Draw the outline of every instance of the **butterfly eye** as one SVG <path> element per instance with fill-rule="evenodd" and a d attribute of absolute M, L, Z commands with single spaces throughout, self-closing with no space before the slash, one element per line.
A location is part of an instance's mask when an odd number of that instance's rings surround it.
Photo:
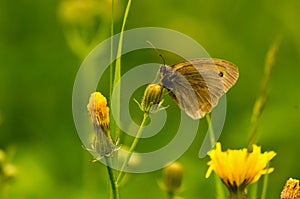
<path fill-rule="evenodd" d="M 219 74 L 219 77 L 223 77 L 224 76 L 223 72 L 219 72 L 218 76 Z"/>

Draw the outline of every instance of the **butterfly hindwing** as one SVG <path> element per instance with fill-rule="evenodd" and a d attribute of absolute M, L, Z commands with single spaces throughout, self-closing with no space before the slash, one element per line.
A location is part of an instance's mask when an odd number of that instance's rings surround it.
<path fill-rule="evenodd" d="M 164 87 L 168 89 L 172 97 L 176 102 L 188 115 L 194 119 L 198 119 L 204 117 L 205 114 L 211 112 L 212 108 L 217 105 L 219 98 L 231 88 L 236 82 L 238 78 L 238 70 L 235 65 L 227 61 L 216 59 L 204 58 L 206 59 L 196 59 L 179 63 L 172 66 L 161 66 L 161 70 L 162 76 L 161 81 Z"/>

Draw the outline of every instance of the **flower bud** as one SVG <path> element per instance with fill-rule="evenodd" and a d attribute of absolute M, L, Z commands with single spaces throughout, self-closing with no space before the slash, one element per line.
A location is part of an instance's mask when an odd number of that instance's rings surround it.
<path fill-rule="evenodd" d="M 162 100 L 162 94 L 163 88 L 161 85 L 155 84 L 149 84 L 145 90 L 141 105 L 141 109 L 146 113 L 153 112 L 157 111 Z"/>
<path fill-rule="evenodd" d="M 290 178 L 289 181 L 288 179 L 283 190 L 281 193 L 281 199 L 300 199 L 300 193 L 299 180 L 294 179 Z"/>
<path fill-rule="evenodd" d="M 181 164 L 176 162 L 169 165 L 163 169 L 163 174 L 162 178 L 164 187 L 168 193 L 174 193 L 179 190 L 180 187 L 182 182 L 183 176 L 183 168 Z"/>
<path fill-rule="evenodd" d="M 107 106 L 107 101 L 105 97 L 99 92 L 95 92 L 91 94 L 87 108 L 89 112 L 91 118 L 94 125 L 97 125 L 101 127 L 104 132 L 107 132 L 109 129 L 109 125 L 110 121 L 109 116 L 109 109 Z"/>

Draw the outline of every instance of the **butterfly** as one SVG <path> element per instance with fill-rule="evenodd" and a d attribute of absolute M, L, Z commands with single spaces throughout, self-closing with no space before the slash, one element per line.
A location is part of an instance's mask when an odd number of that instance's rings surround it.
<path fill-rule="evenodd" d="M 174 66 L 161 65 L 160 68 L 161 79 L 160 80 L 164 88 L 168 90 L 169 94 L 183 111 L 184 110 L 187 115 L 196 120 L 204 117 L 206 113 L 210 113 L 217 104 L 219 99 L 223 95 L 236 83 L 239 76 L 238 68 L 232 62 L 214 58 L 200 58 L 186 61 L 185 61 L 172 65 Z"/>

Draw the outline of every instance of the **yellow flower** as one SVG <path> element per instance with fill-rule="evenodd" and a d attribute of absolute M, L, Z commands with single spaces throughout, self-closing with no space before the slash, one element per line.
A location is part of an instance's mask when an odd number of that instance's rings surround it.
<path fill-rule="evenodd" d="M 109 121 L 110 123 L 109 116 L 109 109 L 107 106 L 107 101 L 105 97 L 99 92 L 95 92 L 91 94 L 87 108 L 88 110 L 93 123 L 100 126 L 105 132 L 109 127 Z"/>
<path fill-rule="evenodd" d="M 210 175 L 213 170 L 221 179 L 222 179 L 223 183 L 227 186 L 229 190 L 234 191 L 238 189 L 244 189 L 248 184 L 256 182 L 262 175 L 270 173 L 275 169 L 271 168 L 266 168 L 270 160 L 277 154 L 273 151 L 261 153 L 261 148 L 253 144 L 253 152 L 248 152 L 246 148 L 238 150 L 229 150 L 222 152 L 221 146 L 220 142 L 216 144 L 216 149 L 211 150 L 208 154 L 211 159 L 208 163 L 209 167 L 206 176 L 207 179 Z"/>
<path fill-rule="evenodd" d="M 112 155 L 112 154 L 116 149 L 116 148 L 112 140 L 110 133 L 110 128 L 109 109 L 107 106 L 107 101 L 105 97 L 99 92 L 95 92 L 91 94 L 87 108 L 94 126 L 95 134 L 94 140 L 92 144 L 92 150 L 95 154 L 96 152 L 97 159 L 96 157 L 95 161 L 105 156 L 107 157 Z"/>
<path fill-rule="evenodd" d="M 289 181 L 288 179 L 283 190 L 281 193 L 281 199 L 300 199 L 300 193 L 299 180 L 294 179 L 290 178 Z"/>

